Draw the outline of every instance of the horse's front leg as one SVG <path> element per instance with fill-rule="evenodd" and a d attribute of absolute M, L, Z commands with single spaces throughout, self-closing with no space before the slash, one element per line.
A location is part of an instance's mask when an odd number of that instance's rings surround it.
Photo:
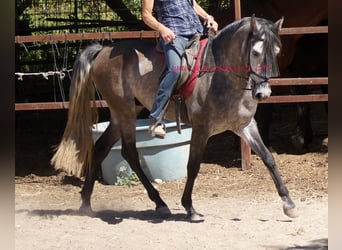
<path fill-rule="evenodd" d="M 252 119 L 249 125 L 243 129 L 241 134 L 239 134 L 251 148 L 254 152 L 260 156 L 270 172 L 271 175 L 277 189 L 279 195 L 284 202 L 283 209 L 286 215 L 293 218 L 297 216 L 295 208 L 296 207 L 294 203 L 290 197 L 288 190 L 282 180 L 279 173 L 273 156 L 264 144 L 260 136 L 256 123 L 254 119 Z"/>
<path fill-rule="evenodd" d="M 196 129 L 196 127 L 192 127 L 192 133 L 190 147 L 189 160 L 187 166 L 187 179 L 182 198 L 182 204 L 187 212 L 187 219 L 194 221 L 199 220 L 202 215 L 196 212 L 197 211 L 193 208 L 192 199 L 191 198 L 195 180 L 198 174 L 200 167 L 201 160 L 203 155 L 208 138 L 207 133 L 200 129 Z"/>

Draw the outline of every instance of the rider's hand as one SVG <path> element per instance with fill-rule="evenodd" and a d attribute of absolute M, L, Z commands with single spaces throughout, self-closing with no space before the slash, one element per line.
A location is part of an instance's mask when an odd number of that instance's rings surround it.
<path fill-rule="evenodd" d="M 209 15 L 205 22 L 206 27 L 215 34 L 216 34 L 216 33 L 218 29 L 218 24 L 214 19 L 213 17 Z"/>
<path fill-rule="evenodd" d="M 176 37 L 176 36 L 172 30 L 166 27 L 160 32 L 160 34 L 161 36 L 165 42 L 172 43 L 172 42 Z"/>

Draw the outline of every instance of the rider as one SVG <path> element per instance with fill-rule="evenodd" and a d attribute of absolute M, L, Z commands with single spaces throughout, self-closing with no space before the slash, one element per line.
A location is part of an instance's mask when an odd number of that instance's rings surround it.
<path fill-rule="evenodd" d="M 142 0 L 142 16 L 144 23 L 154 30 L 160 32 L 160 39 L 166 59 L 167 65 L 167 71 L 162 79 L 152 108 L 149 116 L 150 122 L 149 132 L 151 136 L 155 136 L 160 138 L 164 138 L 166 133 L 163 124 L 164 114 L 164 110 L 180 75 L 180 70 L 174 70 L 180 68 L 181 63 L 181 59 L 188 41 L 194 34 L 203 32 L 202 20 L 208 29 L 215 33 L 217 33 L 218 25 L 214 18 L 206 12 L 203 8 L 199 6 L 195 0 Z M 157 19 L 152 15 L 153 7 L 156 13 Z"/>

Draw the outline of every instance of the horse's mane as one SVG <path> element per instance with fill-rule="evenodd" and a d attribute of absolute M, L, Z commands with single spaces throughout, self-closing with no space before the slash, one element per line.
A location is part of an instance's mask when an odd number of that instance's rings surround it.
<path fill-rule="evenodd" d="M 264 19 L 262 19 L 258 18 L 257 21 L 259 25 L 260 23 L 260 28 L 255 35 L 257 39 L 261 39 L 262 34 L 263 35 L 265 36 L 264 41 L 265 64 L 266 66 L 270 66 L 272 67 L 267 67 L 266 73 L 266 77 L 278 76 L 279 72 L 278 63 L 274 61 L 276 57 L 274 47 L 275 49 L 274 45 L 277 45 L 280 49 L 281 47 L 281 41 L 279 36 L 277 30 L 276 31 L 274 25 L 271 21 Z"/>
<path fill-rule="evenodd" d="M 281 42 L 273 23 L 268 20 L 255 17 L 259 28 L 254 32 L 250 32 L 248 39 L 251 39 L 248 43 L 255 41 L 260 40 L 264 40 L 265 65 L 273 67 L 267 67 L 266 76 L 267 77 L 277 76 L 279 74 L 278 63 L 274 62 L 274 58 L 276 58 L 274 54 L 274 44 L 281 48 Z M 214 39 L 220 43 L 220 42 L 228 37 L 232 37 L 233 34 L 240 28 L 250 22 L 250 17 L 245 17 L 226 26 L 220 31 Z M 264 34 L 265 38 L 261 39 Z"/>
<path fill-rule="evenodd" d="M 238 30 L 241 26 L 245 24 L 248 18 L 248 16 L 237 21 L 231 23 L 226 26 L 221 30 L 220 30 L 218 34 L 216 35 L 215 40 L 219 40 L 223 38 L 224 37 L 229 36 L 229 37 Z"/>

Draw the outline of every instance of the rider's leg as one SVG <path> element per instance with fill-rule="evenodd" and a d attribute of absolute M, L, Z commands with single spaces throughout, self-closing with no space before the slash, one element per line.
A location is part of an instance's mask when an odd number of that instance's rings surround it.
<path fill-rule="evenodd" d="M 155 101 L 151 110 L 150 115 L 150 128 L 149 130 L 151 135 L 163 138 L 165 135 L 165 131 L 162 125 L 165 113 L 166 107 L 168 103 L 170 97 L 180 75 L 181 56 L 183 55 L 188 39 L 183 37 L 178 36 L 172 43 L 167 43 L 162 40 L 162 43 L 166 59 L 167 65 L 167 70 L 163 78 L 160 83 L 159 89 L 156 96 Z"/>

